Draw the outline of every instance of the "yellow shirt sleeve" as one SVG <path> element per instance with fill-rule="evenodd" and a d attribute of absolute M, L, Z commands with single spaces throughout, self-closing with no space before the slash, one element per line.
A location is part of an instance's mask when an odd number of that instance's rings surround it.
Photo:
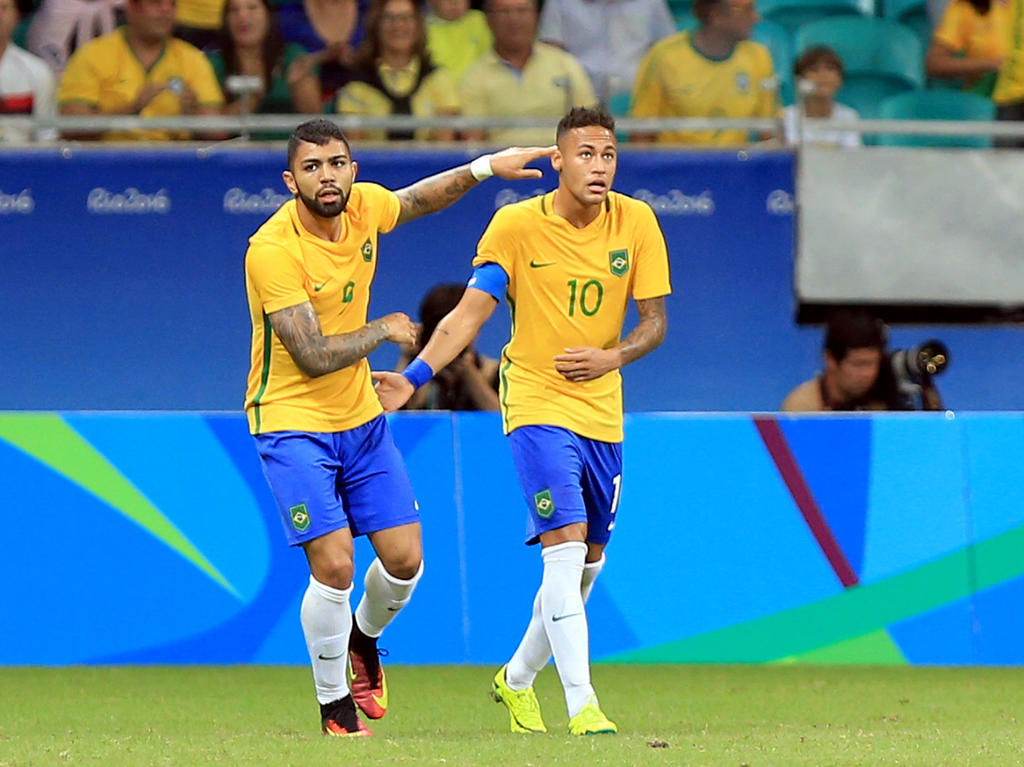
<path fill-rule="evenodd" d="M 638 68 L 631 100 L 630 115 L 636 117 L 652 117 L 661 116 L 662 106 L 664 102 L 662 80 L 659 63 L 659 51 L 656 46 L 646 56 Z"/>
<path fill-rule="evenodd" d="M 467 116 L 482 117 L 488 115 L 489 111 L 484 82 L 484 60 L 480 59 L 470 67 L 459 83 L 459 96 L 461 103 L 462 113 Z"/>
<path fill-rule="evenodd" d="M 61 77 L 58 89 L 57 101 L 61 104 L 69 102 L 85 102 L 96 106 L 100 100 L 100 83 L 101 79 L 95 67 L 95 57 L 91 54 L 95 46 L 88 44 L 75 52 L 70 59 L 64 72 Z"/>
<path fill-rule="evenodd" d="M 206 106 L 221 106 L 224 100 L 222 92 L 211 64 L 204 54 L 197 49 L 187 50 L 186 66 L 188 74 L 186 78 L 190 88 L 194 91 L 200 104 Z"/>
<path fill-rule="evenodd" d="M 510 215 L 507 208 L 500 208 L 494 215 L 490 223 L 478 242 L 477 251 L 472 263 L 474 267 L 487 263 L 497 263 L 512 280 L 513 276 L 513 266 L 521 243 L 517 233 L 519 228 L 515 225 L 514 216 Z"/>
<path fill-rule="evenodd" d="M 636 205 L 635 214 L 638 220 L 636 232 L 638 244 L 636 264 L 632 288 L 632 296 L 636 301 L 671 294 L 669 263 L 666 243 L 654 212 L 646 203 L 641 202 Z"/>
<path fill-rule="evenodd" d="M 579 60 L 574 57 L 568 61 L 567 66 L 572 86 L 572 91 L 574 98 L 574 106 L 594 107 L 598 101 L 590 79 Z"/>
<path fill-rule="evenodd" d="M 309 296 L 304 287 L 305 276 L 297 261 L 293 259 L 286 249 L 278 245 L 260 242 L 251 244 L 246 255 L 245 264 L 246 275 L 255 292 L 264 313 L 268 314 L 309 301 Z"/>
<path fill-rule="evenodd" d="M 357 186 L 363 198 L 361 202 L 363 209 L 373 211 L 378 214 L 378 232 L 387 233 L 393 230 L 397 224 L 401 209 L 401 203 L 396 193 L 380 185 L 373 183 L 361 183 Z"/>
<path fill-rule="evenodd" d="M 970 24 L 964 24 L 971 19 L 965 18 L 964 7 L 954 0 L 944 10 L 933 35 L 933 39 L 955 52 L 966 50 L 968 45 L 968 35 L 970 31 Z"/>
<path fill-rule="evenodd" d="M 427 76 L 420 89 L 425 103 L 423 109 L 433 115 L 448 114 L 458 114 L 461 110 L 461 102 L 456 84 L 450 73 L 442 68 L 437 68 Z"/>

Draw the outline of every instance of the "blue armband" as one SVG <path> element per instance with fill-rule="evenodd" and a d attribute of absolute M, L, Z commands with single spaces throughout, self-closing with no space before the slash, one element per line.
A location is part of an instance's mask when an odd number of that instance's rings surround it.
<path fill-rule="evenodd" d="M 434 376 L 434 372 L 428 363 L 417 357 L 402 371 L 402 375 L 417 389 L 428 381 Z"/>
<path fill-rule="evenodd" d="M 486 292 L 499 301 L 506 295 L 509 281 L 508 275 L 500 265 L 494 262 L 487 262 L 476 267 L 466 286 Z"/>

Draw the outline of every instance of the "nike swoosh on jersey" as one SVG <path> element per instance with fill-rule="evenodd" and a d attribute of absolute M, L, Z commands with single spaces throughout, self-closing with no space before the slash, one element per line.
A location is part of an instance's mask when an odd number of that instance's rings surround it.
<path fill-rule="evenodd" d="M 314 285 L 314 290 L 317 292 L 321 291 L 325 285 L 329 282 L 330 282 L 331 278 L 329 278 L 322 283 L 318 285 Z"/>
<path fill-rule="evenodd" d="M 530 267 L 535 268 L 540 268 L 553 265 L 557 262 L 550 262 L 538 263 L 532 260 L 529 263 Z"/>

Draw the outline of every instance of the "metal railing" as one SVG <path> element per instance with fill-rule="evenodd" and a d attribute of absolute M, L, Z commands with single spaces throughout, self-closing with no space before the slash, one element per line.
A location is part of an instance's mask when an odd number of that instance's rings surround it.
<path fill-rule="evenodd" d="M 7 125 L 22 131 L 55 130 L 61 134 L 116 132 L 151 130 L 187 132 L 200 137 L 228 133 L 234 141 L 249 141 L 254 134 L 270 132 L 287 133 L 302 121 L 324 115 L 266 115 L 149 117 L 129 116 L 60 116 L 48 119 L 7 115 L 0 117 L 0 131 Z M 834 130 L 870 135 L 881 133 L 928 136 L 988 136 L 1004 138 L 1024 138 L 1024 122 L 996 121 L 894 120 L 869 119 L 841 121 L 807 118 L 802 121 L 805 131 Z M 437 117 L 327 115 L 346 131 L 413 131 L 417 129 L 453 129 L 460 132 L 510 128 L 546 128 L 551 130 L 553 139 L 555 120 L 548 118 L 511 118 L 455 116 Z M 650 135 L 666 131 L 744 130 L 781 137 L 783 133 L 781 120 L 767 118 L 743 119 L 694 117 L 676 118 L 624 118 L 616 120 L 617 132 L 627 135 Z M 11 141 L 0 146 L 14 145 Z"/>

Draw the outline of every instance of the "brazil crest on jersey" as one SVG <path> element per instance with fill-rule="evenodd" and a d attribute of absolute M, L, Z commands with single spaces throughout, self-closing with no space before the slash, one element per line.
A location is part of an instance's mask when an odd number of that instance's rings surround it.
<path fill-rule="evenodd" d="M 581 230 L 553 211 L 554 192 L 498 209 L 479 242 L 473 265 L 495 262 L 509 275 L 508 300 L 512 316 L 512 337 L 502 353 L 500 398 L 506 434 L 522 425 L 541 424 L 561 426 L 588 438 L 610 442 L 622 441 L 622 398 L 620 373 L 616 370 L 590 382 L 569 382 L 556 371 L 553 357 L 570 347 L 587 346 L 606 349 L 619 344 L 629 299 L 641 300 L 671 293 L 666 245 L 654 214 L 648 204 L 611 191 L 597 218 Z"/>

